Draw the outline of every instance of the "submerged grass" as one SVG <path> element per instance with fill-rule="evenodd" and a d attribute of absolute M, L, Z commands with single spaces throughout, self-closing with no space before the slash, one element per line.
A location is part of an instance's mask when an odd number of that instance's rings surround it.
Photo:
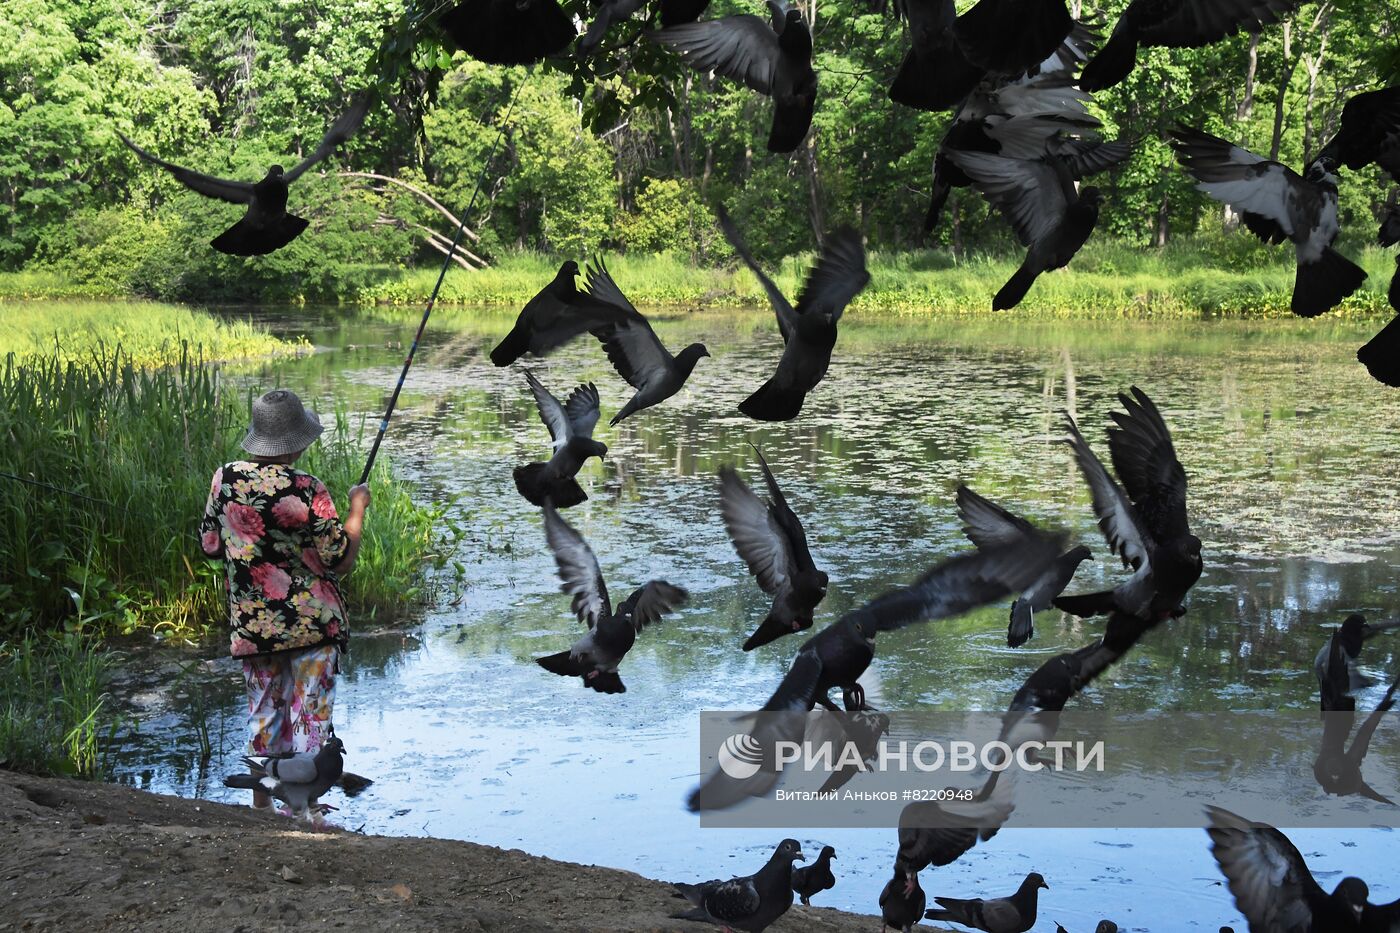
<path fill-rule="evenodd" d="M 119 346 L 136 366 L 167 366 L 177 361 L 186 345 L 199 347 L 206 358 L 213 360 L 235 360 L 297 355 L 311 351 L 309 343 L 284 341 L 244 321 L 227 320 L 180 306 L 150 302 L 68 302 L 61 305 L 61 313 L 56 314 L 53 302 L 11 302 L 0 305 L 0 357 L 11 352 L 22 358 L 57 356 L 61 360 L 87 360 L 105 355 L 107 350 Z"/>
<path fill-rule="evenodd" d="M 128 634 L 142 632 L 190 641 L 223 627 L 227 615 L 219 566 L 204 559 L 196 544 L 196 530 L 215 467 L 237 456 L 237 442 L 248 418 L 249 394 L 228 388 L 216 367 L 199 358 L 186 343 L 174 366 L 145 370 L 124 351 L 99 349 L 87 360 L 66 359 L 62 354 L 23 358 L 9 354 L 0 373 L 0 478 L 0 637 L 12 637 L 29 628 Z M 413 504 L 406 486 L 380 465 L 373 476 L 375 503 L 357 571 L 347 579 L 346 598 L 354 614 L 403 613 L 425 599 L 431 566 L 447 559 L 433 530 L 442 512 Z M 359 477 L 360 446 L 341 417 L 306 463 L 340 496 Z"/>
<path fill-rule="evenodd" d="M 106 687 L 113 656 L 93 638 L 78 633 L 42 634 L 27 632 L 16 640 L 0 643 L 0 740 L 0 766 L 28 772 L 93 777 L 102 777 L 104 766 L 98 744 L 110 731 Z"/>

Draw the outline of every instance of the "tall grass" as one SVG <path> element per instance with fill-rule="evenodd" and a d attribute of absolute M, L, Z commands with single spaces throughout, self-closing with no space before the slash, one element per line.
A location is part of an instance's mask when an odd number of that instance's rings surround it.
<path fill-rule="evenodd" d="M 0 740 L 0 766 L 24 771 L 98 777 L 103 769 L 98 743 L 108 732 L 106 683 L 112 662 L 110 653 L 91 638 L 77 633 L 37 634 L 30 632 L 11 642 L 0 642 Z"/>
<path fill-rule="evenodd" d="M 73 302 L 64 303 L 58 314 L 52 301 L 6 303 L 0 306 L 0 356 L 11 352 L 22 358 L 56 356 L 62 360 L 86 360 L 119 346 L 137 366 L 163 366 L 177 361 L 184 345 L 200 346 L 206 357 L 213 360 L 237 360 L 302 354 L 310 351 L 309 343 L 284 341 L 246 322 L 227 320 L 179 306 L 149 302 L 133 302 L 128 304 Z"/>
<path fill-rule="evenodd" d="M 31 628 L 136 633 L 195 640 L 228 624 L 219 566 L 202 558 L 195 535 L 214 467 L 237 456 L 237 441 L 248 419 L 248 396 L 226 387 L 217 369 L 195 356 L 186 344 L 174 366 L 144 370 L 122 351 L 102 351 L 83 362 L 54 355 L 24 358 L 9 354 L 0 375 L 0 479 L 0 638 Z M 426 561 L 445 561 L 432 530 L 441 513 L 414 505 L 405 486 L 380 465 L 373 479 L 376 501 L 360 569 L 347 580 L 346 597 L 353 612 L 405 611 L 425 596 Z M 359 448 L 343 421 L 314 450 L 309 466 L 339 495 L 358 478 Z"/>

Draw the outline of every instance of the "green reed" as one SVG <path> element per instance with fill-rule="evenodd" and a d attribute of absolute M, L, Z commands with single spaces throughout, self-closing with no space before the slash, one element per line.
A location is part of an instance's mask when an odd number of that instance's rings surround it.
<path fill-rule="evenodd" d="M 107 682 L 113 656 L 94 639 L 78 633 L 46 634 L 27 632 L 14 641 L 0 643 L 0 735 L 0 766 L 29 772 L 64 774 L 85 777 L 102 777 L 103 762 L 98 746 L 109 730 Z"/>

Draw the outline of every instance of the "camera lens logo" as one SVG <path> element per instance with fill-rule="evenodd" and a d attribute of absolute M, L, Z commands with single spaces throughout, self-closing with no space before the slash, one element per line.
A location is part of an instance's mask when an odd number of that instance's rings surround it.
<path fill-rule="evenodd" d="M 762 745 L 749 734 L 735 734 L 726 739 L 719 749 L 717 756 L 719 766 L 726 775 L 737 780 L 745 780 L 752 777 L 759 772 L 762 764 Z"/>

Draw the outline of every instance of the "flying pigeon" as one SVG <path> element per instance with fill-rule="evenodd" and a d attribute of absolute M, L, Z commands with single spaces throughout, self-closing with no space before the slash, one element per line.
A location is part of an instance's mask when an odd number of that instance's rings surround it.
<path fill-rule="evenodd" d="M 210 245 L 219 252 L 246 257 L 271 253 L 296 239 L 308 226 L 309 221 L 286 211 L 289 186 L 311 168 L 326 158 L 358 130 L 370 108 L 371 96 L 365 93 L 335 121 L 312 153 L 286 173 L 280 164 L 271 165 L 263 179 L 254 183 L 223 179 L 203 174 L 165 161 L 138 146 L 123 134 L 117 133 L 125 144 L 143 159 L 167 170 L 182 184 L 201 195 L 230 203 L 248 205 L 240 220 L 211 241 Z"/>
<path fill-rule="evenodd" d="M 1015 808 L 1013 772 L 992 773 L 972 800 L 916 801 L 905 806 L 898 820 L 898 849 L 894 867 L 905 881 L 904 895 L 911 896 L 917 888 L 917 874 L 929 866 L 941 867 L 955 862 L 980 842 L 990 841 L 1009 819 Z"/>
<path fill-rule="evenodd" d="M 678 53 L 686 64 L 702 73 L 716 72 L 774 99 L 774 114 L 767 147 L 771 152 L 790 153 L 798 147 L 810 128 L 816 99 L 817 77 L 812 67 L 812 37 L 800 10 L 789 5 L 786 0 L 767 0 L 771 22 L 751 14 L 733 15 L 710 21 L 686 23 L 647 33 L 652 40 Z"/>
<path fill-rule="evenodd" d="M 547 501 L 543 507 L 546 537 L 557 564 L 563 592 L 571 594 L 573 609 L 579 620 L 587 624 L 589 631 L 568 650 L 536 659 L 540 666 L 557 675 L 581 677 L 585 686 L 601 693 L 622 693 L 627 690 L 618 673 L 618 667 L 644 627 L 657 621 L 683 603 L 689 597 L 685 590 L 660 580 L 650 581 L 636 590 L 614 611 L 595 555 L 579 533 L 563 519 Z"/>
<path fill-rule="evenodd" d="M 1387 924 L 1400 923 L 1400 901 L 1384 906 L 1368 905 L 1369 888 L 1363 880 L 1356 877 L 1344 877 L 1330 895 L 1324 891 L 1313 876 L 1299 851 L 1282 832 L 1267 824 L 1253 821 L 1213 805 L 1207 808 L 1210 825 L 1206 828 L 1212 842 L 1212 851 L 1240 911 L 1249 921 L 1251 931 L 1296 931 L 1300 933 L 1333 933 L 1350 930 L 1392 930 Z"/>
<path fill-rule="evenodd" d="M 1030 872 L 1016 892 L 1009 897 L 988 900 L 939 897 L 933 898 L 941 907 L 926 911 L 925 919 L 949 921 L 989 933 L 1025 933 L 1035 925 L 1037 912 L 1038 890 L 1050 888 L 1040 873 Z"/>
<path fill-rule="evenodd" d="M 1059 556 L 1047 573 L 1024 592 L 1012 603 L 1007 638 L 1008 647 L 1019 647 L 1034 635 L 1033 615 L 1051 607 L 1052 599 L 1063 591 L 1071 581 L 1080 563 L 1092 555 L 1087 547 L 1079 545 Z M 979 547 L 987 548 L 1018 537 L 1033 528 L 1030 523 L 977 494 L 967 487 L 961 487 L 958 493 L 958 508 L 966 536 Z"/>
<path fill-rule="evenodd" d="M 330 736 L 318 751 L 301 753 L 287 757 L 244 757 L 250 773 L 229 775 L 224 778 L 224 786 L 263 791 L 284 802 L 294 815 L 310 818 L 319 798 L 338 782 L 342 776 L 344 747 L 340 739 Z"/>
<path fill-rule="evenodd" d="M 590 331 L 600 341 L 616 372 L 636 390 L 632 398 L 609 422 L 614 426 L 636 412 L 660 403 L 681 390 L 699 359 L 710 355 L 703 343 L 690 344 L 674 357 L 663 346 L 648 321 L 621 292 L 601 260 L 596 260 L 587 267 L 586 289 L 590 298 L 613 309 L 614 316 Z"/>
<path fill-rule="evenodd" d="M 660 11 L 659 18 L 662 26 L 666 27 L 695 22 L 704 12 L 708 7 L 710 0 L 660 0 L 659 7 Z"/>
<path fill-rule="evenodd" d="M 460 50 L 487 64 L 522 65 L 535 63 L 562 52 L 577 35 L 574 23 L 555 0 L 465 0 L 439 16 L 438 23 Z"/>
<path fill-rule="evenodd" d="M 1218 42 L 1242 30 L 1257 33 L 1297 7 L 1300 0 L 1131 0 L 1120 16 L 1108 42 L 1086 66 L 1081 76 L 1080 87 L 1092 92 L 1107 89 L 1126 79 L 1135 65 L 1138 47 L 1198 48 Z"/>
<path fill-rule="evenodd" d="M 822 255 L 810 271 L 795 308 L 757 264 L 726 212 L 721 207 L 718 212 L 720 226 L 731 245 L 762 285 L 775 312 L 785 346 L 775 374 L 739 406 L 741 412 L 759 421 L 788 421 L 798 416 L 808 393 L 814 389 L 827 372 L 837 336 L 837 326 L 847 305 L 870 281 L 861 239 L 855 231 L 845 226 L 830 234 L 823 246 Z"/>
<path fill-rule="evenodd" d="M 625 21 L 645 6 L 645 0 L 602 0 L 585 34 L 578 42 L 576 52 L 581 57 L 590 56 L 596 51 L 608 31 L 614 24 Z"/>
<path fill-rule="evenodd" d="M 788 634 L 806 630 L 812 626 L 815 609 L 827 593 L 828 575 L 816 567 L 809 551 L 805 531 L 799 519 L 789 506 L 762 453 L 756 450 L 770 498 L 764 502 L 730 466 L 719 470 L 721 513 L 725 526 L 737 553 L 747 564 L 762 590 L 773 597 L 770 611 L 758 628 L 743 644 L 743 650 L 750 651 Z"/>
<path fill-rule="evenodd" d="M 904 106 L 934 112 L 956 107 L 986 75 L 985 70 L 968 61 L 956 39 L 953 29 L 956 19 L 955 0 L 895 0 L 895 14 L 907 21 L 911 44 L 889 89 L 890 99 Z"/>
<path fill-rule="evenodd" d="M 1370 685 L 1371 681 L 1360 672 L 1358 657 L 1364 641 L 1395 625 L 1369 626 L 1361 614 L 1351 614 L 1326 641 L 1316 657 L 1314 667 L 1320 691 L 1323 726 L 1322 738 L 1313 769 L 1316 780 L 1326 793 L 1340 796 L 1359 795 L 1378 802 L 1392 804 L 1391 800 L 1370 786 L 1362 774 L 1362 767 L 1372 739 L 1382 719 L 1395 705 L 1395 695 L 1400 682 L 1391 685 L 1374 711 L 1362 722 L 1349 749 L 1346 745 L 1356 721 L 1356 692 Z"/>
<path fill-rule="evenodd" d="M 695 907 L 691 911 L 671 915 L 673 919 L 695 920 L 752 933 L 760 933 L 789 910 L 794 900 L 792 885 L 793 861 L 805 860 L 798 841 L 785 838 L 763 867 L 753 875 L 733 878 L 727 881 L 714 880 L 700 884 L 675 883 L 676 891 Z"/>
<path fill-rule="evenodd" d="M 1357 358 L 1365 366 L 1372 377 L 1383 384 L 1393 387 L 1400 387 L 1400 256 L 1396 256 L 1396 271 L 1392 276 L 1388 292 L 1388 302 L 1397 315 L 1357 352 Z M 1395 215 L 1397 222 L 1397 241 L 1400 241 L 1400 212 Z"/>
<path fill-rule="evenodd" d="M 491 352 L 490 359 L 498 367 L 507 366 L 527 353 L 542 356 L 573 339 L 594 329 L 623 319 L 624 313 L 621 309 L 577 290 L 574 279 L 581 273 L 577 263 L 570 260 L 564 262 L 553 280 L 525 305 L 512 329 Z"/>
<path fill-rule="evenodd" d="M 954 33 L 962 52 L 970 62 L 992 72 L 1007 75 L 1021 74 L 1048 57 L 1056 50 L 1076 24 L 1064 0 L 980 0 L 972 8 L 958 18 L 954 26 Z"/>
<path fill-rule="evenodd" d="M 1168 134 L 1183 168 L 1198 181 L 1198 189 L 1241 212 L 1243 225 L 1270 245 L 1291 241 L 1296 251 L 1297 269 L 1291 307 L 1300 316 L 1313 317 L 1330 310 L 1360 287 L 1367 273 L 1331 247 L 1339 232 L 1336 162 L 1325 154 L 1312 161 L 1302 177 L 1278 162 L 1270 161 L 1220 138 L 1181 126 Z"/>
<path fill-rule="evenodd" d="M 834 888 L 836 881 L 829 862 L 836 857 L 834 846 L 823 846 L 816 861 L 809 866 L 794 870 L 792 874 L 792 890 L 799 895 L 801 903 L 805 906 L 810 906 L 811 898 L 822 891 Z"/>
<path fill-rule="evenodd" d="M 1116 607 L 1125 613 L 1154 624 L 1185 612 L 1181 602 L 1202 573 L 1201 540 L 1190 532 L 1186 505 L 1187 476 L 1175 453 L 1170 434 L 1154 402 L 1134 385 L 1131 396 L 1118 395 L 1127 413 L 1112 412 L 1116 427 L 1108 430 L 1110 451 L 1121 486 L 1115 483 L 1083 437 L 1070 414 L 1065 414 L 1071 449 L 1089 487 L 1098 524 L 1110 548 L 1135 573 L 1113 591 L 1054 598 L 1054 606 L 1081 617 L 1107 612 Z"/>
<path fill-rule="evenodd" d="M 907 933 L 923 919 L 926 905 L 926 896 L 919 884 L 917 874 L 908 879 L 904 871 L 896 866 L 893 876 L 882 889 L 878 902 L 881 908 L 882 922 L 881 933 L 888 927 Z"/>
<path fill-rule="evenodd" d="M 1372 681 L 1360 672 L 1359 656 L 1366 640 L 1377 634 L 1360 613 L 1351 613 L 1327 639 L 1315 657 L 1314 670 L 1319 685 L 1322 711 L 1355 711 L 1354 693 L 1372 685 Z"/>
<path fill-rule="evenodd" d="M 554 453 L 549 461 L 533 463 L 514 469 L 513 475 L 516 486 L 521 495 L 537 507 L 549 501 L 557 508 L 567 508 L 586 501 L 588 497 L 574 478 L 589 457 L 604 458 L 608 447 L 592 438 L 592 433 L 599 416 L 599 396 L 593 383 L 579 385 L 563 405 L 540 383 L 533 373 L 526 372 L 526 378 L 535 399 L 541 419 L 549 430 L 554 446 Z"/>
<path fill-rule="evenodd" d="M 858 682 L 874 658 L 876 635 L 921 622 L 951 618 L 1024 589 L 1043 574 L 1060 551 L 1064 536 L 1035 533 L 993 550 L 975 550 L 952 557 L 931 569 L 912 585 L 893 590 L 850 612 L 802 644 L 787 673 L 758 716 L 752 738 L 764 752 L 765 766 L 749 778 L 738 781 L 717 767 L 688 798 L 690 810 L 724 809 L 749 797 L 765 795 L 777 782 L 780 775 L 769 762 L 779 741 L 799 741 L 805 732 L 808 712 L 818 704 L 830 711 L 838 710 L 827 694 L 839 686 L 848 709 L 864 708 L 864 690 Z"/>
<path fill-rule="evenodd" d="M 1069 161 L 1055 154 L 1028 161 L 974 152 L 950 151 L 946 155 L 1003 214 L 1028 252 L 1019 269 L 994 297 L 993 306 L 997 311 L 1013 308 L 1023 299 L 1041 273 L 1065 267 L 1089 238 L 1097 223 L 1102 197 L 1099 188 L 1090 185 L 1077 190 Z"/>

